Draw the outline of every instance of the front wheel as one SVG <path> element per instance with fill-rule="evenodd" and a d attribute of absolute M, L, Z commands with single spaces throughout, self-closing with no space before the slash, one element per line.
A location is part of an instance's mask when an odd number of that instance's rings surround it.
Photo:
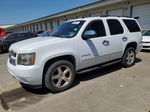
<path fill-rule="evenodd" d="M 61 61 L 57 61 L 50 65 L 45 75 L 44 82 L 44 83 L 46 87 L 47 88 L 52 91 L 55 92 L 60 92 L 65 90 L 69 88 L 70 88 L 74 81 L 75 75 L 75 68 L 72 63 L 66 60 L 59 60 Z"/>
<path fill-rule="evenodd" d="M 135 60 L 136 56 L 135 49 L 131 47 L 129 48 L 127 48 L 123 56 L 122 61 L 122 65 L 125 67 L 130 67 L 134 65 L 135 64 Z"/>

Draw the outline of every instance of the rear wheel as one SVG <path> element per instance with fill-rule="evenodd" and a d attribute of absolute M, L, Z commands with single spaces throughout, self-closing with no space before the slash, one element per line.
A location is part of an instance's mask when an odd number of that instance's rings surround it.
<path fill-rule="evenodd" d="M 135 64 L 135 60 L 136 56 L 135 49 L 131 47 L 127 48 L 122 59 L 122 65 L 125 67 L 130 67 L 134 65 Z"/>
<path fill-rule="evenodd" d="M 44 83 L 46 87 L 47 88 L 52 91 L 55 92 L 60 92 L 65 90 L 69 88 L 70 88 L 74 81 L 75 75 L 75 68 L 72 63 L 66 60 L 59 60 L 61 61 L 57 61 L 50 65 L 47 71 L 44 79 Z"/>

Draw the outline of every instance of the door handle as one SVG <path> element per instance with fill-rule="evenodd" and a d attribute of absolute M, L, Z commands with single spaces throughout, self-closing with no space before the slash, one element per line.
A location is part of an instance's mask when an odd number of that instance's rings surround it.
<path fill-rule="evenodd" d="M 123 37 L 122 39 L 125 43 L 128 39 L 127 37 Z"/>
<path fill-rule="evenodd" d="M 109 41 L 105 40 L 103 42 L 104 47 L 105 46 L 109 46 Z"/>

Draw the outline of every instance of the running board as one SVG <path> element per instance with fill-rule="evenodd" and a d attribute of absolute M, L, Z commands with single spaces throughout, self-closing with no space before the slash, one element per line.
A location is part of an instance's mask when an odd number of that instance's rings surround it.
<path fill-rule="evenodd" d="M 97 65 L 97 66 L 91 67 L 84 69 L 80 69 L 82 70 L 77 71 L 77 74 L 82 74 L 93 71 L 106 67 L 110 65 L 111 65 L 121 62 L 121 59 L 120 59 L 118 60 L 117 60 L 109 62 L 102 64 Z"/>

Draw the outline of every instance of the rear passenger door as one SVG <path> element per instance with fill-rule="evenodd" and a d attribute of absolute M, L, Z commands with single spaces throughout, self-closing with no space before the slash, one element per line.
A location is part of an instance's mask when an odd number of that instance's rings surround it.
<path fill-rule="evenodd" d="M 127 38 L 125 36 L 123 27 L 120 22 L 119 20 L 115 19 L 107 19 L 106 21 L 108 25 L 109 41 L 109 48 L 110 46 L 109 53 L 110 53 L 109 58 L 110 60 L 114 60 L 122 57 L 123 51 L 123 43 L 127 41 Z"/>

